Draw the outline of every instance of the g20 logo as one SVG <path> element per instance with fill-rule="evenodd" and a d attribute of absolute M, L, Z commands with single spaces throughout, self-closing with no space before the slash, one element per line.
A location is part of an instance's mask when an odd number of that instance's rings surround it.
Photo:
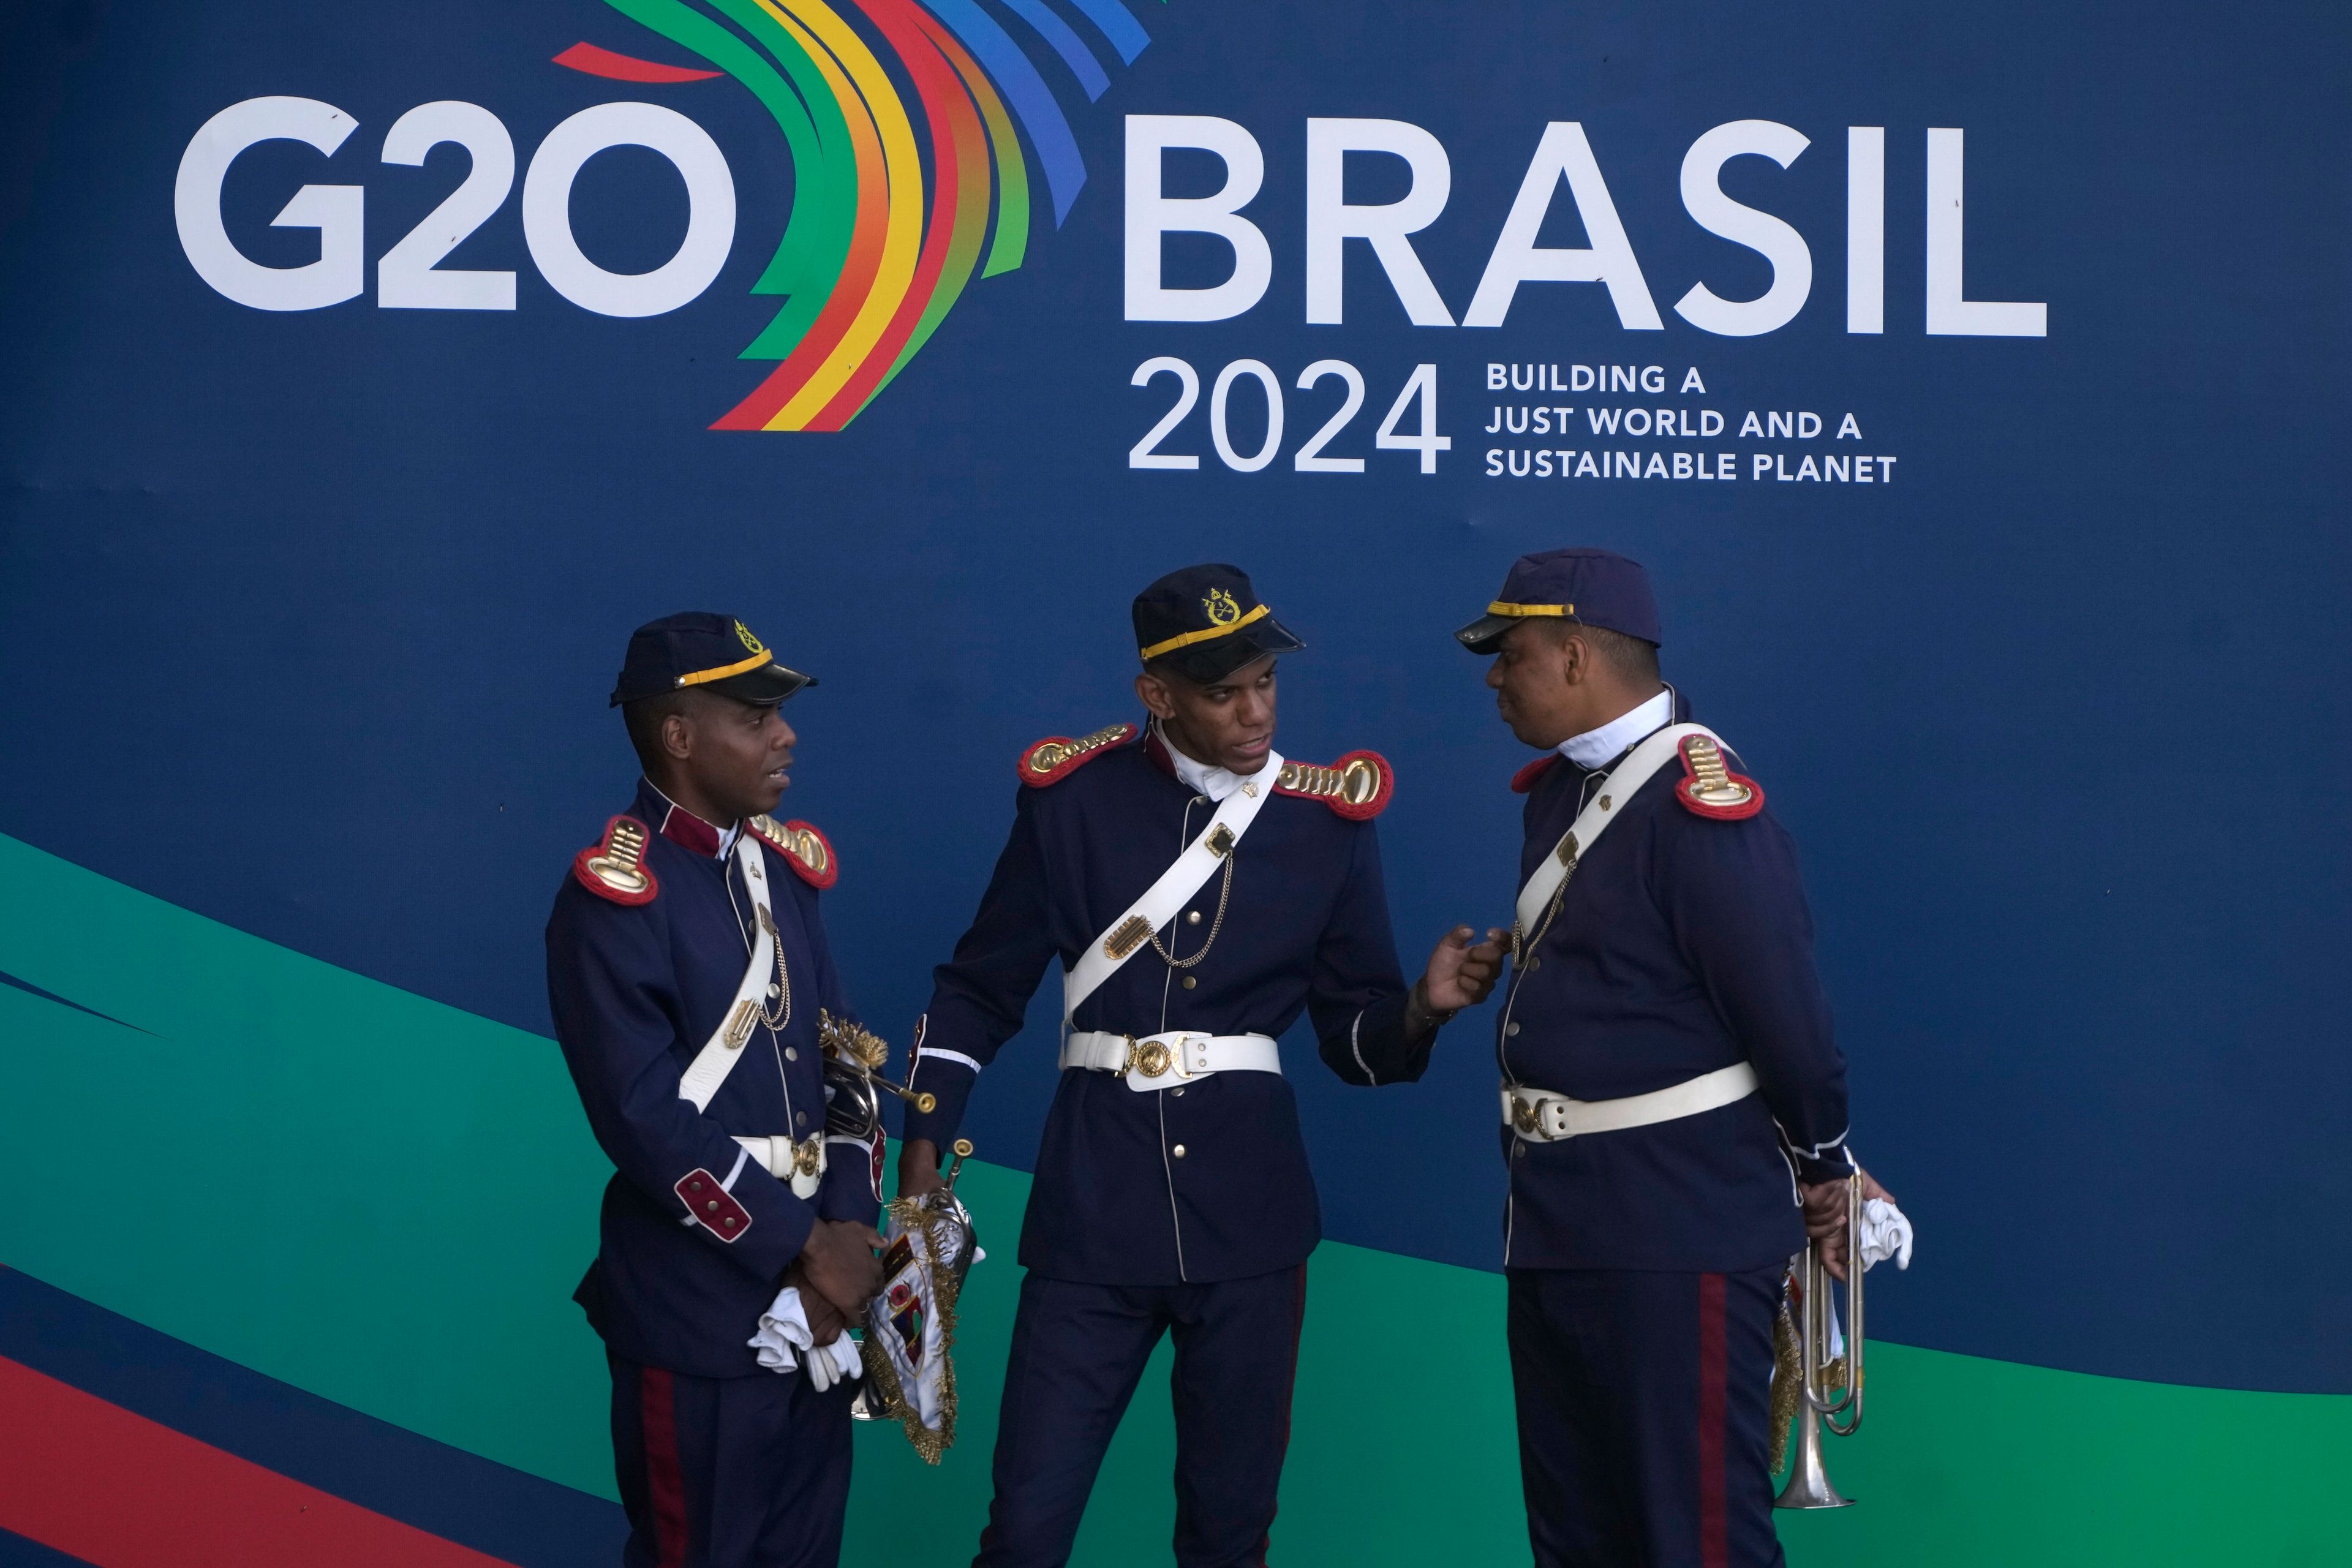
<path fill-rule="evenodd" d="M 611 12 L 648 35 L 659 52 L 699 57 L 699 67 L 644 58 L 583 40 L 551 57 L 551 65 L 608 79 L 690 93 L 733 89 L 748 94 L 781 138 L 793 165 L 793 200 L 751 293 L 782 299 L 774 316 L 736 358 L 772 366 L 711 428 L 736 430 L 841 430 L 908 364 L 971 282 L 1020 268 L 1034 238 L 1061 223 L 1088 176 L 1074 131 L 1039 59 L 1091 103 L 1108 88 L 1112 63 L 1132 63 L 1150 38 L 1120 0 L 1016 0 L 1009 24 L 971 0 L 607 0 Z M 572 303 L 602 314 L 638 318 L 675 310 L 707 290 L 726 263 L 738 226 L 734 182 L 716 143 L 691 118 L 652 102 L 607 102 L 576 113 L 545 136 L 525 172 L 520 213 L 530 258 L 551 286 Z M 305 311 L 352 300 L 366 291 L 365 189 L 352 181 L 302 184 L 273 224 L 319 231 L 319 259 L 298 267 L 267 267 L 236 249 L 219 212 L 223 177 L 246 148 L 289 138 L 333 159 L 356 127 L 348 112 L 312 99 L 268 96 L 232 105 L 204 124 L 182 158 L 174 197 L 180 240 L 195 272 L 227 299 L 261 310 Z M 512 273 L 442 267 L 450 251 L 507 202 L 518 166 L 511 137 L 495 114 L 472 103 L 438 100 L 404 113 L 384 134 L 381 160 L 418 166 L 433 146 L 455 142 L 474 159 L 468 178 L 376 262 L 376 303 L 385 309 L 514 310 Z M 667 263 L 639 275 L 607 271 L 584 256 L 569 225 L 569 195 L 582 166 L 600 150 L 625 145 L 646 147 L 676 165 L 690 197 L 688 231 Z"/>
<path fill-rule="evenodd" d="M 734 242 L 737 211 L 732 175 L 715 141 L 691 119 L 658 104 L 623 101 L 597 104 L 563 120 L 541 142 L 525 174 L 520 211 L 528 251 L 548 285 L 577 306 L 610 317 L 648 317 L 675 310 L 704 293 L 723 268 Z M 220 209 L 223 183 L 236 156 L 258 143 L 280 138 L 306 143 L 332 159 L 358 127 L 351 114 L 319 100 L 281 96 L 250 99 L 215 113 L 195 134 L 180 162 L 173 195 L 181 247 L 200 278 L 226 299 L 255 309 L 280 311 L 318 310 L 359 297 L 365 289 L 365 189 L 359 184 L 304 184 L 272 221 L 272 226 L 318 230 L 319 259 L 294 268 L 262 265 L 239 251 L 226 232 Z M 384 164 L 422 165 L 432 148 L 452 142 L 467 148 L 473 164 L 464 182 L 376 261 L 376 304 L 383 309 L 514 310 L 517 297 L 511 270 L 442 268 L 438 263 L 503 206 L 512 189 L 517 162 L 510 135 L 496 115 L 475 103 L 446 100 L 419 104 L 388 129 L 379 155 Z M 683 178 L 688 201 L 687 233 L 667 262 L 642 274 L 608 271 L 586 258 L 571 230 L 570 196 L 579 170 L 596 153 L 619 145 L 647 148 L 666 158 Z"/>

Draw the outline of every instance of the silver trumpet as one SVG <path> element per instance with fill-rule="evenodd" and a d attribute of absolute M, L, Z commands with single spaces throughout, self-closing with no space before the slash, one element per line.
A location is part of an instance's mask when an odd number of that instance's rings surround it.
<path fill-rule="evenodd" d="M 863 1140 L 869 1139 L 881 1122 L 880 1094 L 887 1092 L 926 1114 L 936 1108 L 936 1098 L 928 1092 L 914 1091 L 895 1084 L 847 1054 L 827 1054 L 823 1062 L 823 1086 L 826 1105 L 826 1131 L 829 1134 Z"/>
<path fill-rule="evenodd" d="M 1778 1509 L 1813 1510 L 1849 1507 L 1853 1500 L 1842 1495 L 1830 1481 L 1822 1460 L 1823 1431 L 1844 1437 L 1859 1430 L 1864 1412 L 1864 1270 L 1860 1255 L 1862 1186 L 1859 1172 L 1848 1178 L 1845 1261 L 1848 1321 L 1844 1356 L 1833 1359 L 1830 1353 L 1831 1325 L 1833 1321 L 1832 1278 L 1824 1265 L 1819 1242 L 1808 1243 L 1801 1281 L 1798 1331 L 1800 1368 L 1796 1450 L 1788 1482 L 1774 1502 Z"/>
<path fill-rule="evenodd" d="M 960 1286 L 978 1253 L 975 1229 L 970 1212 L 953 1191 L 964 1160 L 975 1151 L 972 1142 L 959 1137 L 951 1145 L 952 1158 L 945 1170 L 943 1187 L 923 1194 L 919 1206 L 941 1214 L 947 1222 L 936 1238 L 935 1266 Z"/>

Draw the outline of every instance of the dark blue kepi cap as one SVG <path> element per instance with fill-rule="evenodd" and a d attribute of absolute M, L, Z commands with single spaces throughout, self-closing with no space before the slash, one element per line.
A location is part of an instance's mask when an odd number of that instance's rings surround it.
<path fill-rule="evenodd" d="M 1559 618 L 1615 632 L 1657 645 L 1662 642 L 1658 612 L 1645 571 L 1638 563 L 1607 551 L 1590 548 L 1566 548 L 1521 556 L 1514 563 L 1499 593 L 1484 616 L 1454 633 L 1463 647 L 1478 655 L 1493 654 L 1512 627 L 1530 618 Z"/>
<path fill-rule="evenodd" d="M 773 706 L 814 682 L 814 678 L 782 665 L 740 619 L 711 613 L 691 612 L 667 616 L 640 626 L 632 636 L 610 704 L 614 705 L 698 688 L 755 705 Z"/>
<path fill-rule="evenodd" d="M 1247 575 L 1234 565 L 1207 563 L 1169 574 L 1148 586 L 1132 603 L 1132 622 L 1141 660 L 1147 665 L 1162 660 L 1193 681 L 1210 684 L 1266 655 L 1299 651 L 1305 645 L 1272 616 L 1269 608 L 1256 596 Z"/>

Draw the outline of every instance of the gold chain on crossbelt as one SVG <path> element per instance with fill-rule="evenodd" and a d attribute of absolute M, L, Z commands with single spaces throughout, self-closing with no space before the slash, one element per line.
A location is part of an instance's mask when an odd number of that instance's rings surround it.
<path fill-rule="evenodd" d="M 1533 937 L 1523 940 L 1522 929 L 1515 920 L 1513 930 L 1512 961 L 1515 968 L 1523 968 L 1528 955 L 1538 947 L 1562 909 L 1565 893 L 1578 868 L 1579 861 L 1571 858 Z"/>
<path fill-rule="evenodd" d="M 781 996 L 780 1012 L 764 998 L 761 1005 L 761 1023 L 772 1032 L 781 1033 L 790 1020 L 793 1004 L 788 968 L 780 933 L 765 910 L 761 910 L 761 919 L 768 932 L 773 948 L 776 984 L 771 989 Z"/>
<path fill-rule="evenodd" d="M 1179 959 L 1161 943 L 1155 931 L 1148 938 L 1153 949 L 1171 968 L 1185 969 L 1197 965 L 1206 955 L 1216 939 L 1227 909 L 1234 873 L 1234 856 L 1229 851 L 1225 857 L 1219 904 L 1212 928 L 1201 949 L 1188 958 Z"/>

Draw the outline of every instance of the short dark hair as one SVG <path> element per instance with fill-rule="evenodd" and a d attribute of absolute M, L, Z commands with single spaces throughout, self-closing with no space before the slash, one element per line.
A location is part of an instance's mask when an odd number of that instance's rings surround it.
<path fill-rule="evenodd" d="M 687 712 L 690 692 L 680 690 L 637 699 L 623 704 L 623 721 L 645 774 L 651 780 L 668 765 L 661 742 L 663 726 L 668 717 Z"/>
<path fill-rule="evenodd" d="M 1634 681 L 1655 681 L 1661 678 L 1657 645 L 1647 640 L 1571 619 L 1556 622 L 1555 637 L 1564 640 L 1569 635 L 1580 636 L 1600 661 L 1621 678 Z"/>
<path fill-rule="evenodd" d="M 1203 684 L 1183 670 L 1173 657 L 1164 657 L 1143 663 L 1142 672 L 1169 685 L 1180 685 L 1197 688 Z"/>

